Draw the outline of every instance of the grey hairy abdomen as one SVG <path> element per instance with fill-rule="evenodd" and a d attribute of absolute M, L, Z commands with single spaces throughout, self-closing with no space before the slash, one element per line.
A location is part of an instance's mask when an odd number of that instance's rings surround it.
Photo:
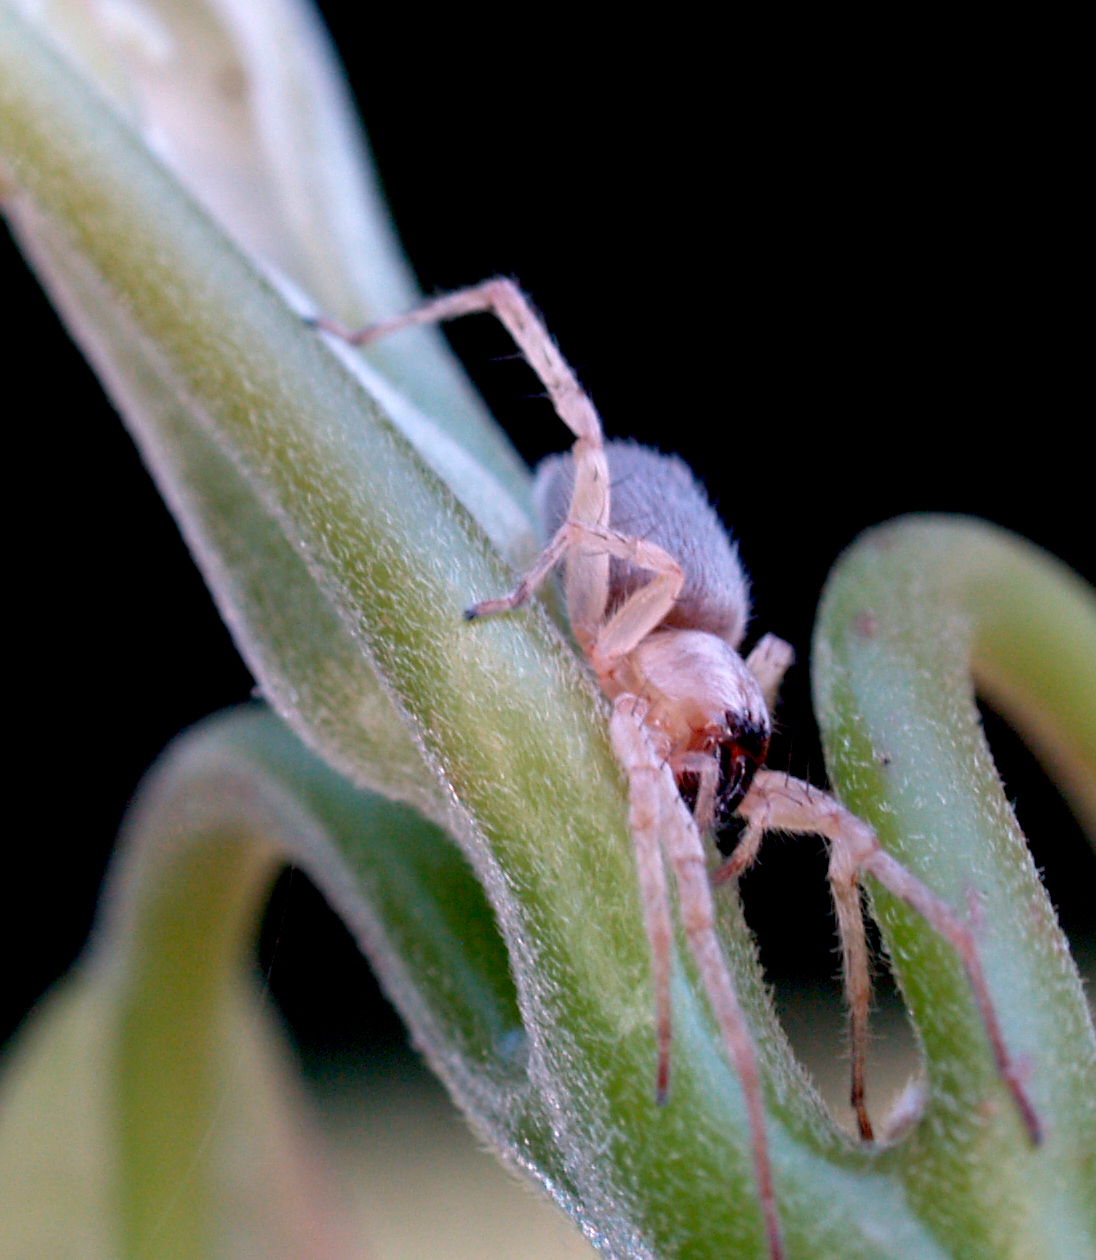
<path fill-rule="evenodd" d="M 735 547 L 692 472 L 682 460 L 630 442 L 615 441 L 605 444 L 611 479 L 611 528 L 618 533 L 656 543 L 680 564 L 686 577 L 682 591 L 662 626 L 694 629 L 716 634 L 736 648 L 743 638 L 749 613 L 748 584 Z M 548 457 L 537 466 L 534 494 L 544 546 L 567 517 L 574 477 L 572 456 L 568 453 Z M 615 559 L 610 564 L 610 614 L 633 591 L 651 578 L 649 572 Z"/>

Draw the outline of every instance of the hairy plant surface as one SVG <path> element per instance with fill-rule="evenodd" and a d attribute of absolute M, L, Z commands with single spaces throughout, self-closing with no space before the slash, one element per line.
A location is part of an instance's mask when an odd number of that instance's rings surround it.
<path fill-rule="evenodd" d="M 424 1053 L 476 1129 L 506 1163 L 540 1182 L 609 1256 L 720 1257 L 763 1254 L 742 1097 L 684 948 L 675 957 L 673 1090 L 666 1108 L 653 1105 L 654 1041 L 647 949 L 626 824 L 626 797 L 596 688 L 545 608 L 469 625 L 461 610 L 504 589 L 533 546 L 526 474 L 435 335 L 421 330 L 363 356 L 322 341 L 299 317 L 314 304 L 350 324 L 385 318 L 415 301 L 321 31 L 309 11 L 291 3 L 147 3 L 137 36 L 113 44 L 89 11 L 49 8 L 33 25 L 0 2 L 0 167 L 11 226 L 127 423 L 272 711 L 228 713 L 183 736 L 149 777 L 129 820 L 94 951 L 15 1047 L 6 1069 L 0 1130 L 1 1230 L 44 1255 L 60 1236 L 83 1238 L 94 1255 L 201 1257 L 232 1253 L 243 1231 L 260 1254 L 321 1255 L 340 1245 L 308 1190 L 310 1156 L 295 1137 L 278 1058 L 243 980 L 243 952 L 274 871 L 288 859 L 304 867 L 351 927 Z M 804 1078 L 777 1023 L 737 901 L 723 897 L 721 936 L 761 1052 L 779 1206 L 791 1257 L 1083 1257 L 1096 1255 L 1096 1042 L 1076 970 L 994 771 L 973 704 L 974 679 L 1040 750 L 1082 810 L 1096 815 L 1096 601 L 1063 566 L 1001 531 L 959 518 L 903 519 L 868 533 L 839 561 L 824 595 L 811 668 L 830 773 L 841 798 L 877 829 L 884 845 L 973 923 L 1008 1045 L 1023 1060 L 1047 1139 L 1032 1149 L 999 1079 L 958 961 L 922 921 L 872 889 L 884 940 L 924 1049 L 927 1100 L 908 1131 L 890 1147 L 855 1148 L 835 1126 Z M 236 61 L 253 88 L 246 101 L 205 101 L 224 151 L 217 163 L 188 141 L 199 84 L 186 73 L 211 47 Z M 242 1225 L 223 1170 L 251 1159 L 256 1207 Z M 236 205 L 216 179 L 246 153 L 256 187 Z M 141 132 L 172 135 L 159 162 Z M 168 76 L 156 40 L 178 50 Z"/>

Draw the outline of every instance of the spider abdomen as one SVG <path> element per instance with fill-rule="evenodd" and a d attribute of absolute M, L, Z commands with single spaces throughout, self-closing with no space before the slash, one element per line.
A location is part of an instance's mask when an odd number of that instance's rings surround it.
<path fill-rule="evenodd" d="M 676 560 L 686 576 L 681 592 L 662 627 L 704 631 L 737 648 L 743 637 L 749 613 L 748 584 L 735 546 L 699 483 L 683 460 L 631 442 L 615 441 L 605 445 L 611 480 L 610 527 L 621 534 L 656 544 Z M 544 544 L 568 517 L 574 479 L 574 458 L 568 453 L 549 457 L 538 465 L 534 495 Z M 609 615 L 650 578 L 650 572 L 614 558 L 610 564 Z"/>

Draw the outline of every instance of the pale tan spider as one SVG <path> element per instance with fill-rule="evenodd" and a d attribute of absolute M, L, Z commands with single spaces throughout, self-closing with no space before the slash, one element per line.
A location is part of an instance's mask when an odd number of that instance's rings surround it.
<path fill-rule="evenodd" d="M 744 661 L 738 652 L 748 617 L 747 585 L 735 549 L 695 479 L 681 461 L 633 444 L 603 441 L 600 417 L 519 288 L 500 278 L 437 299 L 398 319 L 353 334 L 323 319 L 317 325 L 359 345 L 406 327 L 484 311 L 497 315 L 545 386 L 556 410 L 577 438 L 568 454 L 547 459 L 538 469 L 536 495 L 546 546 L 536 563 L 509 595 L 470 607 L 469 620 L 519 608 L 560 561 L 564 564 L 566 602 L 573 633 L 611 704 L 610 737 L 629 784 L 629 820 L 651 954 L 657 1046 L 656 1099 L 667 1099 L 670 1063 L 672 922 L 664 857 L 675 871 L 683 927 L 747 1104 L 756 1179 L 772 1260 L 783 1256 L 755 1048 L 714 929 L 713 900 L 702 837 L 732 813 L 746 822 L 732 855 L 714 875 L 715 883 L 740 876 L 754 861 L 768 831 L 820 834 L 830 842 L 829 880 L 837 915 L 850 1020 L 852 1100 L 862 1140 L 873 1139 L 864 1096 L 870 978 L 858 877 L 865 871 L 915 909 L 956 949 L 966 970 L 1001 1076 L 1011 1092 L 1033 1142 L 1040 1141 L 1039 1123 L 1003 1041 L 971 933 L 946 904 L 879 847 L 874 831 L 827 794 L 801 781 L 763 769 L 771 731 L 770 713 L 793 652 L 785 642 L 767 634 Z"/>

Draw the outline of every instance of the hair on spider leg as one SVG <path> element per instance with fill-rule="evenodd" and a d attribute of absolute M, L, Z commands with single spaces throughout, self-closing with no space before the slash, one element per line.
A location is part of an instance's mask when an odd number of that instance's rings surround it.
<path fill-rule="evenodd" d="M 795 653 L 772 633 L 762 636 L 745 658 L 740 653 L 750 615 L 749 584 L 736 548 L 696 478 L 682 459 L 630 442 L 605 440 L 598 412 L 528 301 L 512 281 L 498 279 L 437 298 L 402 317 L 350 337 L 362 343 L 403 327 L 484 312 L 496 314 L 534 370 L 575 440 L 569 452 L 549 456 L 538 466 L 533 494 L 542 530 L 542 554 L 509 594 L 475 604 L 463 614 L 469 620 L 515 610 L 560 564 L 571 630 L 612 709 L 608 735 L 629 784 L 629 824 L 651 958 L 656 1055 L 655 1098 L 663 1099 L 670 1084 L 672 923 L 666 865 L 676 882 L 682 924 L 729 1060 L 744 1092 L 755 1180 L 770 1260 L 784 1257 L 757 1052 L 716 933 L 712 884 L 740 876 L 753 865 L 765 833 L 819 834 L 829 845 L 828 879 L 836 915 L 849 1017 L 852 1103 L 863 1140 L 873 1139 L 863 1085 L 871 988 L 860 880 L 865 871 L 913 908 L 960 953 L 999 1073 L 1036 1143 L 1041 1129 L 1000 1031 L 971 932 L 945 903 L 881 849 L 873 830 L 818 787 L 765 766 L 773 733 L 772 710 Z M 723 865 L 709 876 L 704 841 L 722 815 L 733 817 L 737 834 Z"/>

